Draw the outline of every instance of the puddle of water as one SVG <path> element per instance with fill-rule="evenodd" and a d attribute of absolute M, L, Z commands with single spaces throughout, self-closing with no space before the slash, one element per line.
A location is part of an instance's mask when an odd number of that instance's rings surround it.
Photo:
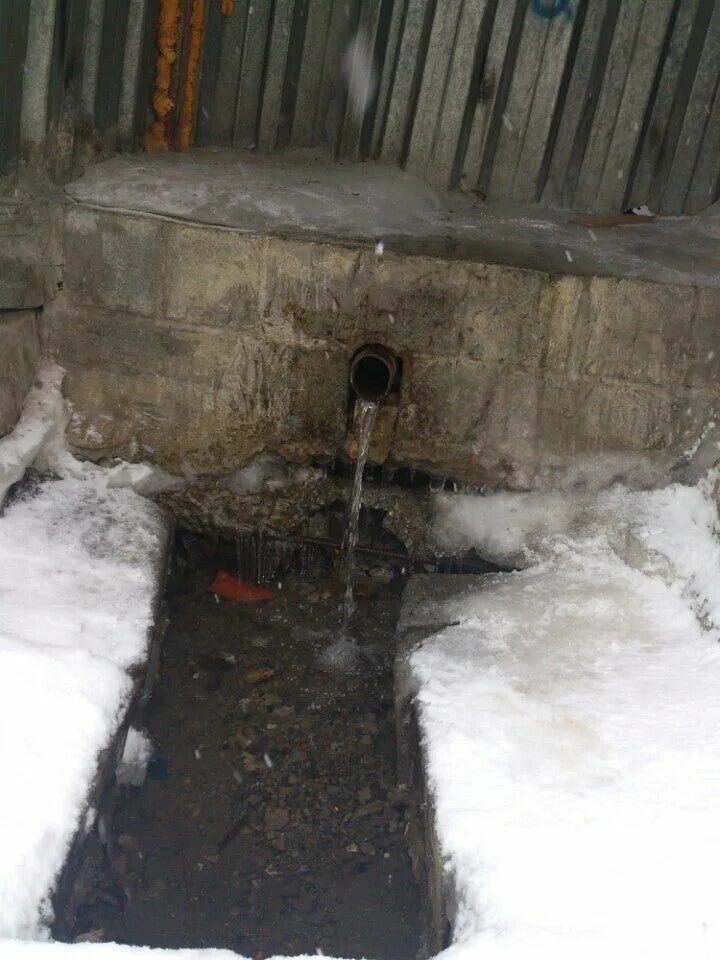
<path fill-rule="evenodd" d="M 412 960 L 419 949 L 419 899 L 405 842 L 407 791 L 396 785 L 392 683 L 393 632 L 399 607 L 400 583 L 367 576 L 370 566 L 357 557 L 354 624 L 361 648 L 373 646 L 377 656 L 356 676 L 329 675 L 318 668 L 317 657 L 337 632 L 337 612 L 345 587 L 343 574 L 319 563 L 302 575 L 285 575 L 271 603 L 253 608 L 216 600 L 201 591 L 217 564 L 214 560 L 176 573 L 170 589 L 171 621 L 164 647 L 160 678 L 144 721 L 157 753 L 144 787 L 123 789 L 113 817 L 106 869 L 79 913 L 75 935 L 99 928 L 103 939 L 165 947 L 224 947 L 252 957 L 305 953 L 390 960 Z"/>

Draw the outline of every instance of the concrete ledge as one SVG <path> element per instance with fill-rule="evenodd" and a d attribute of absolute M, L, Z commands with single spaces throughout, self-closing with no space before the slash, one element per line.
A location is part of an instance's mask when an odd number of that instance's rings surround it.
<path fill-rule="evenodd" d="M 212 476 L 228 474 L 264 449 L 297 462 L 342 451 L 348 423 L 348 363 L 353 351 L 364 342 L 383 341 L 404 359 L 396 429 L 390 445 L 389 461 L 472 482 L 526 489 L 576 469 L 578 458 L 602 455 L 624 458 L 624 475 L 660 476 L 695 442 L 718 407 L 720 366 L 720 289 L 595 276 L 563 276 L 517 267 L 399 253 L 389 244 L 380 256 L 371 243 L 321 242 L 308 226 L 302 239 L 265 235 L 71 204 L 65 221 L 65 290 L 46 310 L 49 346 L 68 373 L 66 388 L 76 410 L 69 439 L 84 455 L 153 460 L 170 472 Z M 125 186 L 130 200 L 146 169 L 136 157 L 137 171 Z M 197 191 L 214 189 L 201 168 L 195 170 Z"/>
<path fill-rule="evenodd" d="M 628 277 L 656 282 L 720 287 L 720 260 L 717 254 L 718 231 L 712 217 L 674 217 L 632 226 L 590 227 L 572 222 L 573 213 L 532 204 L 483 204 L 467 194 L 447 194 L 398 169 L 370 163 L 342 165 L 300 157 L 262 157 L 238 151 L 196 150 L 190 152 L 118 157 L 97 166 L 67 188 L 68 196 L 82 204 L 216 226 L 253 235 L 270 235 L 365 247 L 381 239 L 392 253 L 481 261 L 580 276 Z"/>

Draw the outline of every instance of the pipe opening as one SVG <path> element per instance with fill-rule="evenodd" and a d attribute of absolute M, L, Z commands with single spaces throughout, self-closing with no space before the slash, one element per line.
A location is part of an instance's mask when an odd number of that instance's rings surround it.
<path fill-rule="evenodd" d="M 354 354 L 350 366 L 350 383 L 357 396 L 362 400 L 378 402 L 387 397 L 397 383 L 399 376 L 399 360 L 388 348 L 379 344 L 371 344 L 362 347 Z"/>

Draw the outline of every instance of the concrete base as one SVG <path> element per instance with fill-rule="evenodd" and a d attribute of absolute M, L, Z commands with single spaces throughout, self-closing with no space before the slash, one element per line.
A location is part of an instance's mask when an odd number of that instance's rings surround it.
<path fill-rule="evenodd" d="M 0 437 L 12 431 L 19 417 L 25 397 L 32 384 L 40 352 L 40 341 L 36 314 L 30 311 L 0 312 Z"/>
<path fill-rule="evenodd" d="M 720 261 L 717 248 L 720 227 L 710 212 L 701 217 L 669 217 L 629 226 L 584 226 L 569 210 L 506 202 L 486 205 L 467 193 L 446 193 L 397 168 L 373 163 L 331 163 L 308 152 L 284 157 L 232 150 L 194 150 L 190 152 L 118 157 L 92 168 L 66 190 L 72 199 L 85 205 L 221 227 L 251 235 L 266 235 L 364 247 L 382 240 L 388 253 L 472 260 L 571 275 L 644 279 L 653 282 L 720 287 Z"/>
<path fill-rule="evenodd" d="M 117 159 L 98 166 L 67 190 L 75 202 L 65 212 L 64 291 L 47 309 L 49 347 L 68 372 L 66 390 L 75 407 L 70 441 L 83 456 L 150 460 L 173 473 L 217 477 L 230 473 L 264 450 L 295 462 L 344 451 L 349 419 L 348 363 L 362 343 L 383 341 L 403 359 L 398 415 L 387 462 L 473 482 L 521 489 L 577 476 L 579 459 L 615 457 L 611 477 L 658 479 L 697 438 L 718 407 L 720 364 L 720 273 L 693 244 L 709 242 L 710 231 L 688 220 L 594 231 L 568 223 L 568 214 L 494 212 L 466 197 L 440 194 L 406 174 L 369 165 L 346 167 L 239 158 L 238 153 L 207 152 Z M 589 482 L 603 481 L 592 466 Z"/>

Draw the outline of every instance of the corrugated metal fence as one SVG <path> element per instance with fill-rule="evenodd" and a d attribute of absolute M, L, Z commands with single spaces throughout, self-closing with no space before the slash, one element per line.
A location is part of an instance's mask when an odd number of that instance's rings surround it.
<path fill-rule="evenodd" d="M 717 199 L 720 188 L 720 0 L 209 0 L 198 97 L 197 144 L 259 149 L 317 148 L 347 160 L 374 158 L 401 165 L 440 186 L 471 190 L 487 200 L 512 199 L 612 212 L 643 202 L 660 213 L 697 212 Z M 16 155 L 21 140 L 34 143 L 48 135 L 71 138 L 73 125 L 86 124 L 106 151 L 138 145 L 148 120 L 154 40 L 155 0 L 0 0 L 0 95 L 0 164 Z M 18 72 L 28 45 L 20 124 Z M 52 15 L 52 37 L 48 44 L 48 17 Z"/>

